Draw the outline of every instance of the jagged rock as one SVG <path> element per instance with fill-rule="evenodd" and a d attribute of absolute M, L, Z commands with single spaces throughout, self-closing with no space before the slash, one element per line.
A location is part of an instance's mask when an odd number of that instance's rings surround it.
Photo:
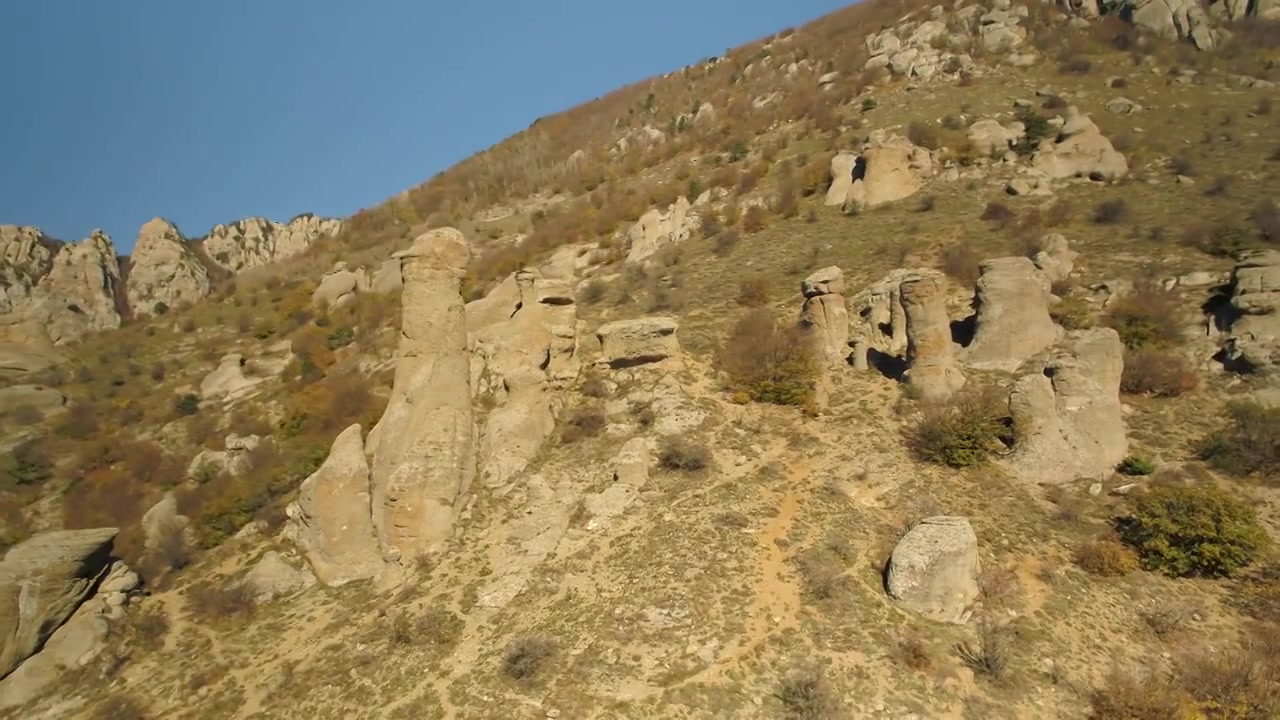
<path fill-rule="evenodd" d="M 1031 163 L 1033 168 L 1051 178 L 1087 177 L 1094 180 L 1111 181 L 1118 180 L 1128 174 L 1128 164 L 1123 155 L 1114 149 L 1110 141 L 1102 135 L 1097 126 L 1088 116 L 1081 113 L 1074 106 L 1068 108 L 1065 122 L 1054 141 L 1042 144 L 1040 151 L 1033 156 Z"/>
<path fill-rule="evenodd" d="M 990 157 L 997 151 L 1003 152 L 1017 143 L 1025 134 L 1025 126 L 1020 122 L 1014 122 L 1007 128 L 994 119 L 984 119 L 973 123 L 969 128 L 967 137 L 976 152 L 985 157 Z"/>
<path fill-rule="evenodd" d="M 27 407 L 35 409 L 43 418 L 64 411 L 67 400 L 66 396 L 56 389 L 37 385 L 24 384 L 5 387 L 0 387 L 0 414 L 11 412 L 18 408 Z"/>
<path fill-rule="evenodd" d="M 39 324 L 42 333 L 55 343 L 63 343 L 76 339 L 86 332 L 119 327 L 121 320 L 116 303 L 116 290 L 120 280 L 120 271 L 114 248 L 109 238 L 96 229 L 83 243 L 64 244 L 49 238 L 34 227 L 0 225 L 0 323 L 14 325 L 29 322 Z"/>
<path fill-rule="evenodd" d="M 979 593 L 978 578 L 980 571 L 976 534 L 965 517 L 939 516 L 922 520 L 899 541 L 892 552 L 887 573 L 887 587 L 889 594 L 903 605 L 933 620 L 950 623 L 963 623 Z"/>
<path fill-rule="evenodd" d="M 612 154 L 625 153 L 633 146 L 646 147 L 662 144 L 667 138 L 666 133 L 651 126 L 646 125 L 642 127 L 633 129 L 619 139 L 611 150 Z"/>
<path fill-rule="evenodd" d="M 370 292 L 381 294 L 399 293 L 403 287 L 403 279 L 401 274 L 400 261 L 396 259 L 389 259 L 381 264 L 371 280 L 370 287 Z"/>
<path fill-rule="evenodd" d="M 652 209 L 645 213 L 628 232 L 628 262 L 638 262 L 647 258 L 669 245 L 679 244 L 687 240 L 700 225 L 697 215 L 690 212 L 690 204 L 687 198 L 681 196 L 665 213 L 657 209 Z"/>
<path fill-rule="evenodd" d="M 1052 190 L 1049 185 L 1043 178 L 1037 177 L 1029 177 L 1025 178 L 1016 178 L 1011 180 L 1006 186 L 1006 192 L 1012 196 L 1037 196 L 1052 195 Z"/>
<path fill-rule="evenodd" d="M 315 575 L 303 568 L 298 568 L 291 564 L 276 550 L 268 550 L 246 576 L 244 582 L 253 594 L 254 602 L 260 604 L 295 594 L 313 586 L 316 582 Z"/>
<path fill-rule="evenodd" d="M 1225 359 L 1254 372 L 1272 373 L 1280 364 L 1280 269 L 1280 250 L 1259 250 L 1243 253 L 1232 274 L 1230 303 L 1236 312 L 1231 321 L 1223 351 Z"/>
<path fill-rule="evenodd" d="M 144 514 L 141 523 L 144 534 L 144 548 L 151 553 L 156 554 L 184 553 L 189 542 L 187 537 L 190 519 L 179 512 L 176 496 L 170 491 Z"/>
<path fill-rule="evenodd" d="M 238 477 L 251 469 L 250 454 L 260 446 L 262 439 L 259 435 L 240 436 L 230 433 L 224 440 L 224 450 L 216 450 L 204 449 L 192 459 L 187 468 L 187 477 L 194 479 L 206 472 L 205 468 L 211 467 L 220 472 L 225 472 Z"/>
<path fill-rule="evenodd" d="M 1038 270 L 1030 259 L 1023 257 L 1007 257 L 984 261 L 981 265 L 975 300 L 976 312 L 976 328 L 972 343 L 966 349 L 963 359 L 966 365 L 979 369 L 1012 371 L 1059 339 L 1060 330 L 1053 322 L 1049 314 L 1050 283 L 1047 277 Z"/>
<path fill-rule="evenodd" d="M 0 379 L 11 379 L 20 377 L 46 369 L 61 362 L 62 358 L 43 325 L 34 321 L 25 321 L 6 325 L 0 324 Z"/>
<path fill-rule="evenodd" d="M 805 298 L 800 318 L 812 331 L 817 344 L 819 356 L 828 364 L 836 365 L 845 363 L 848 354 L 849 320 L 843 292 L 844 286 L 843 273 L 839 267 L 832 266 L 816 271 L 802 282 L 802 292 Z"/>
<path fill-rule="evenodd" d="M 349 270 L 345 262 L 338 262 L 331 271 L 323 276 L 312 296 L 312 306 L 317 307 L 339 308 L 354 301 L 358 292 L 368 286 L 368 281 L 364 273 Z"/>
<path fill-rule="evenodd" d="M 260 381 L 248 378 L 244 373 L 245 358 L 236 352 L 222 357 L 218 367 L 203 379 L 200 386 L 200 393 L 203 400 L 223 399 L 234 400 L 247 394 Z"/>
<path fill-rule="evenodd" d="M 598 328 L 596 334 L 601 346 L 603 362 L 614 368 L 620 368 L 661 361 L 679 355 L 679 345 L 677 337 L 678 324 L 673 317 L 648 317 L 632 320 L 624 320 L 608 323 Z"/>
<path fill-rule="evenodd" d="M 979 21 L 979 29 L 980 41 L 983 47 L 988 53 L 999 54 L 1009 54 L 1023 44 L 1027 37 L 1027 31 L 1019 24 L 1017 15 L 1006 10 L 1000 9 L 993 9 L 982 15 Z"/>
<path fill-rule="evenodd" d="M 288 259 L 302 254 L 318 239 L 337 235 L 342 228 L 342 221 L 303 214 L 284 224 L 261 218 L 249 218 L 226 225 L 216 225 L 200 243 L 205 254 L 212 263 L 231 273 L 236 273 Z"/>
<path fill-rule="evenodd" d="M 716 117 L 716 112 L 714 106 L 708 102 L 703 102 L 698 108 L 694 116 L 693 121 L 695 125 L 702 125 L 713 122 Z"/>
<path fill-rule="evenodd" d="M 880 142 L 873 143 L 859 155 L 841 152 L 833 158 L 831 166 L 833 180 L 825 201 L 828 206 L 851 204 L 861 209 L 871 208 L 906 198 L 918 191 L 932 175 L 932 160 L 928 150 L 916 146 L 904 138 L 894 136 Z"/>
<path fill-rule="evenodd" d="M 360 425 L 351 425 L 336 438 L 324 463 L 300 485 L 297 501 L 289 505 L 287 512 L 290 519 L 289 536 L 304 552 L 318 580 L 328 586 L 339 586 L 355 580 L 373 578 L 381 572 L 384 565 L 375 534 L 374 511 L 371 501 L 371 476 Z"/>
<path fill-rule="evenodd" d="M 1071 250 L 1067 238 L 1063 235 L 1055 233 L 1043 236 L 1039 241 L 1039 249 L 1032 260 L 1036 268 L 1052 283 L 1064 281 L 1069 277 L 1074 269 L 1074 263 L 1078 256 L 1076 252 Z"/>
<path fill-rule="evenodd" d="M 108 570 L 113 541 L 118 531 L 113 528 L 49 532 L 37 535 L 10 549 L 0 565 L 0 677 L 6 676 L 40 648 L 46 639 L 72 615 Z"/>
<path fill-rule="evenodd" d="M 1127 453 L 1128 445 L 1119 397 L 1120 380 L 1123 368 L 1123 347 L 1117 333 L 1108 327 L 1067 333 L 1060 343 L 1028 361 L 1020 369 L 1009 400 L 1017 441 L 1007 463 L 1017 475 L 1038 483 L 1060 483 L 1082 478 L 1102 479 L 1110 474 Z"/>
<path fill-rule="evenodd" d="M 944 400 L 963 386 L 965 379 L 960 369 L 956 366 L 949 321 L 945 303 L 945 289 L 942 279 L 934 275 L 906 279 L 900 285 L 900 297 L 906 320 L 908 381 L 919 393 L 923 400 Z"/>
<path fill-rule="evenodd" d="M 59 249 L 60 244 L 44 235 L 38 228 L 28 226 L 0 225 L 0 316 L 21 313 L 27 309 L 37 284 L 51 270 L 54 255 Z"/>
<path fill-rule="evenodd" d="M 1193 0 L 1131 0 L 1127 4 L 1127 18 L 1134 24 L 1152 31 L 1164 38 L 1174 40 L 1182 38 L 1190 38 L 1200 50 L 1211 50 L 1215 48 L 1220 34 L 1210 26 L 1207 15 L 1201 5 Z"/>
<path fill-rule="evenodd" d="M 92 599 L 82 604 L 61 626 L 56 627 L 45 641 L 39 652 L 30 657 L 0 681 L 0 710 L 16 708 L 38 698 L 70 671 L 84 667 L 96 658 L 107 645 L 110 636 L 109 613 L 105 603 Z"/>
<path fill-rule="evenodd" d="M 463 234 L 452 228 L 439 228 L 419 236 L 409 250 L 395 253 L 402 261 L 403 288 L 400 357 L 390 399 L 383 417 L 371 432 L 368 443 L 373 458 L 372 479 L 374 525 L 385 554 L 401 563 L 414 562 L 422 555 L 437 551 L 452 535 L 458 500 L 466 495 L 475 474 L 476 430 L 472 415 L 468 338 L 460 287 L 471 254 Z"/>
<path fill-rule="evenodd" d="M 901 355 L 907 348 L 907 330 L 905 313 L 901 301 L 900 286 L 906 281 L 926 277 L 942 277 L 937 271 L 924 269 L 898 269 L 892 271 L 884 278 L 868 287 L 848 300 L 847 305 L 851 312 L 851 336 L 866 343 L 866 350 L 874 349 L 892 355 Z"/>
<path fill-rule="evenodd" d="M 141 229 L 130 260 L 126 291 L 130 307 L 136 316 L 143 317 L 161 314 L 168 308 L 199 301 L 208 295 L 211 287 L 207 270 L 175 226 L 162 218 L 155 218 L 145 224 Z"/>
<path fill-rule="evenodd" d="M 584 508 L 590 517 L 585 528 L 592 531 L 601 529 L 637 500 L 640 492 L 648 481 L 653 455 L 656 445 L 652 438 L 636 437 L 627 441 L 612 462 L 613 480 L 604 491 L 583 497 Z"/>

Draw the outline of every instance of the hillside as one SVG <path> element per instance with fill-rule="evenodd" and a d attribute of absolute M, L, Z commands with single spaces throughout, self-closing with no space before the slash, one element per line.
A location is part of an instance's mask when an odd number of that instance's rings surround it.
<path fill-rule="evenodd" d="M 1280 8 L 1258 3 L 898 3 L 870 0 L 553 116 L 380 205 L 346 219 L 242 220 L 190 242 L 163 219 L 146 224 L 132 257 L 122 260 L 104 235 L 62 244 L 31 228 L 0 227 L 0 549 L 0 715 L 21 718 L 527 718 L 1268 718 L 1280 715 L 1280 456 L 1280 323 L 1280 129 L 1275 114 Z"/>

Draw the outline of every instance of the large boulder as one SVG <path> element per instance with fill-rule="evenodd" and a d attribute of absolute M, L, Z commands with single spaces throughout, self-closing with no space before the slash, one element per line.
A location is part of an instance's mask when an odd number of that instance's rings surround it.
<path fill-rule="evenodd" d="M 1075 261 L 1078 257 L 1078 253 L 1070 249 L 1067 238 L 1063 235 L 1055 233 L 1043 236 L 1039 241 L 1039 248 L 1032 259 L 1035 266 L 1052 283 L 1064 281 L 1073 273 Z"/>
<path fill-rule="evenodd" d="M 360 425 L 351 425 L 336 438 L 324 463 L 300 485 L 297 501 L 287 507 L 290 524 L 288 531 L 291 538 L 304 552 L 318 580 L 328 586 L 339 586 L 355 580 L 373 578 L 381 572 L 384 563 L 376 540 L 371 507 L 371 479 Z"/>
<path fill-rule="evenodd" d="M 923 519 L 899 541 L 892 552 L 887 573 L 887 587 L 889 594 L 904 606 L 934 620 L 950 623 L 962 623 L 967 619 L 971 606 L 979 595 L 978 579 L 980 568 L 976 536 L 966 517 L 940 516 Z"/>
<path fill-rule="evenodd" d="M 861 154 L 838 153 L 831 162 L 832 181 L 825 202 L 829 206 L 850 204 L 860 209 L 869 209 L 906 198 L 920 190 L 933 173 L 932 160 L 929 150 L 914 145 L 908 140 L 895 135 L 869 145 Z"/>
<path fill-rule="evenodd" d="M 1017 475 L 1038 483 L 1061 483 L 1083 478 L 1100 479 L 1110 475 L 1127 453 L 1128 445 L 1119 393 L 1123 362 L 1123 347 L 1116 331 L 1108 328 L 1069 332 L 1059 343 L 1027 361 L 1019 371 L 1008 402 L 1017 440 L 1006 462 Z"/>
<path fill-rule="evenodd" d="M 109 569 L 112 544 L 118 531 L 113 528 L 49 532 L 37 535 L 10 549 L 0 564 L 0 677 L 6 676 L 40 648 L 53 632 L 63 624 L 92 592 Z"/>
<path fill-rule="evenodd" d="M 244 579 L 245 585 L 252 594 L 255 603 L 262 604 L 279 598 L 293 595 L 313 586 L 317 582 L 313 574 L 304 568 L 296 567 L 275 550 L 268 550 L 248 573 Z"/>
<path fill-rule="evenodd" d="M 699 226 L 699 218 L 690 211 L 691 205 L 688 199 L 681 196 L 664 212 L 658 209 L 652 209 L 645 213 L 628 232 L 627 237 L 628 245 L 627 262 L 639 262 L 655 254 L 665 247 L 685 242 Z"/>
<path fill-rule="evenodd" d="M 222 357 L 218 366 L 201 381 L 200 394 L 203 400 L 225 399 L 232 400 L 243 397 L 259 382 L 246 376 L 244 372 L 246 361 L 244 357 L 236 352 Z"/>
<path fill-rule="evenodd" d="M 312 306 L 319 307 L 338 308 L 355 301 L 358 293 L 367 288 L 369 284 L 367 276 L 363 272 L 350 270 L 345 262 L 340 261 L 327 273 L 321 279 L 312 296 Z M 384 284 L 389 281 L 384 277 Z"/>
<path fill-rule="evenodd" d="M 976 312 L 976 328 L 972 342 L 966 349 L 963 359 L 966 365 L 980 369 L 1012 371 L 1056 341 L 1061 333 L 1049 314 L 1050 284 L 1048 278 L 1038 270 L 1030 259 L 1023 257 L 1006 257 L 981 262 L 975 300 Z"/>
<path fill-rule="evenodd" d="M 943 280 L 939 276 L 929 275 L 906 280 L 900 286 L 900 296 L 906 319 L 907 349 L 907 380 L 924 400 L 943 400 L 962 387 L 966 379 L 956 365 L 949 320 L 945 303 L 946 294 Z"/>
<path fill-rule="evenodd" d="M 1251 371 L 1273 374 L 1280 365 L 1280 251 L 1261 250 L 1243 253 L 1232 274 L 1230 304 L 1234 311 L 1229 318 L 1230 322 L 1224 347 L 1224 357 L 1229 361 Z"/>
<path fill-rule="evenodd" d="M 1193 41 L 1197 48 L 1204 50 L 1213 50 L 1218 44 L 1220 32 L 1211 27 L 1208 17 L 1200 3 L 1195 0 L 1129 0 L 1123 4 L 1126 16 L 1133 24 L 1147 29 L 1167 39 L 1174 40 L 1185 38 Z"/>
<path fill-rule="evenodd" d="M 1013 123 L 1007 128 L 994 119 L 983 119 L 972 124 L 968 131 L 968 140 L 976 152 L 984 157 L 989 157 L 997 152 L 1003 153 L 1019 141 L 1025 133 L 1025 126 L 1020 122 Z"/>
<path fill-rule="evenodd" d="M 621 368 L 661 361 L 679 355 L 679 345 L 677 337 L 678 324 L 674 318 L 658 316 L 612 322 L 598 327 L 596 334 L 601 346 L 602 362 L 613 368 Z"/>
<path fill-rule="evenodd" d="M 1095 180 L 1108 182 L 1118 180 L 1126 176 L 1129 170 L 1127 161 L 1123 155 L 1116 150 L 1091 119 L 1073 106 L 1068 109 L 1065 121 L 1054 139 L 1043 141 L 1038 151 L 1031 159 L 1032 168 L 1050 178 L 1057 179 L 1076 177 L 1085 177 Z"/>
<path fill-rule="evenodd" d="M 210 293 L 211 287 L 208 271 L 185 239 L 174 225 L 163 219 L 155 218 L 145 224 L 141 229 L 130 260 L 126 291 L 130 307 L 136 316 L 144 317 L 163 313 L 168 308 L 201 300 Z"/>
<path fill-rule="evenodd" d="M 216 225 L 200 243 L 205 255 L 212 263 L 229 272 L 238 273 L 294 257 L 303 253 L 317 240 L 335 235 L 343 228 L 340 220 L 318 217 L 311 214 L 303 214 L 284 224 L 263 218 L 249 218 L 225 225 Z"/>
<path fill-rule="evenodd" d="M 0 387 L 0 414 L 11 412 L 20 408 L 30 408 L 39 413 L 43 418 L 64 411 L 67 400 L 66 396 L 56 389 L 39 385 L 23 384 L 4 387 Z"/>

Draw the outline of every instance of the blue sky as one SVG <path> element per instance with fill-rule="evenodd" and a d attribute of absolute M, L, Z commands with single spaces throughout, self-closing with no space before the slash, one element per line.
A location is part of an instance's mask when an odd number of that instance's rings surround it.
<path fill-rule="evenodd" d="M 218 0 L 214 2 L 159 0 L 5 0 L 0 5 L 6 60 L 0 67 L 0 223 L 36 225 L 54 237 L 75 241 L 102 227 L 126 253 L 142 223 L 155 216 L 167 217 L 193 238 L 217 224 L 256 214 L 284 221 L 304 211 L 341 217 L 374 204 L 525 128 L 537 117 L 564 110 L 629 83 L 660 74 L 847 5 L 840 0 L 651 0 L 640 4 L 586 0 L 414 1 L 406 0 Z"/>

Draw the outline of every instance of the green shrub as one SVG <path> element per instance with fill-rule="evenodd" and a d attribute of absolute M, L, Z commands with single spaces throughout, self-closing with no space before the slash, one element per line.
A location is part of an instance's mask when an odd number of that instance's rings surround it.
<path fill-rule="evenodd" d="M 1048 124 L 1048 119 L 1029 108 L 1023 108 L 1017 114 L 1017 119 L 1023 123 L 1025 130 L 1023 136 L 1014 147 L 1016 153 L 1023 156 L 1034 154 L 1038 149 L 1041 141 L 1052 134 L 1055 130 Z"/>
<path fill-rule="evenodd" d="M 1149 283 L 1137 283 L 1133 291 L 1115 304 L 1106 316 L 1106 325 L 1116 330 L 1125 346 L 1131 350 L 1169 347 L 1179 343 L 1183 340 L 1179 319 L 1181 314 L 1176 295 Z"/>
<path fill-rule="evenodd" d="M 1007 406 L 995 392 L 970 392 L 960 396 L 951 404 L 926 405 L 918 422 L 906 431 L 907 447 L 918 460 L 958 468 L 970 467 L 984 463 L 993 452 L 1013 442 L 1013 431 L 1008 421 Z"/>
<path fill-rule="evenodd" d="M 842 717 L 842 707 L 836 692 L 820 669 L 814 668 L 806 668 L 794 671 L 784 678 L 775 695 L 785 708 L 785 717 L 795 720 L 826 720 L 830 718 Z"/>
<path fill-rule="evenodd" d="M 1255 402 L 1245 401 L 1230 404 L 1227 409 L 1229 423 L 1226 427 L 1212 433 L 1200 443 L 1199 456 L 1217 469 L 1239 476 L 1257 476 L 1267 481 L 1273 481 L 1280 476 L 1280 408 L 1269 408 Z"/>
<path fill-rule="evenodd" d="M 0 489 L 6 485 L 21 486 L 31 486 L 40 485 L 53 477 L 53 464 L 45 452 L 34 441 L 28 441 L 15 447 L 6 458 L 0 461 Z"/>
<path fill-rule="evenodd" d="M 767 308 L 757 308 L 744 315 L 734 327 L 721 350 L 720 357 L 722 365 L 729 377 L 730 390 L 740 402 L 754 401 L 782 405 L 803 406 L 811 403 L 818 370 L 814 357 L 811 339 L 803 328 L 783 326 Z"/>
<path fill-rule="evenodd" d="M 1143 567 L 1177 577 L 1197 575 L 1206 576 L 1227 576 L 1250 563 L 1268 541 L 1265 532 L 1258 524 L 1253 508 L 1218 488 L 1206 486 L 1163 486 L 1154 488 L 1133 498 L 1130 516 L 1120 522 L 1121 537 L 1138 551 Z"/>
<path fill-rule="evenodd" d="M 1119 473 L 1128 476 L 1146 476 L 1152 474 L 1156 469 L 1154 463 L 1148 459 L 1137 456 L 1130 455 L 1123 460 L 1119 465 L 1117 469 Z"/>
<path fill-rule="evenodd" d="M 327 337 L 326 341 L 327 347 L 331 350 L 336 350 L 351 344 L 355 338 L 353 330 L 347 327 L 341 327 L 336 330 Z"/>
<path fill-rule="evenodd" d="M 1049 313 L 1053 321 L 1067 330 L 1078 330 L 1093 327 L 1093 320 L 1091 306 L 1082 296 L 1064 296 L 1056 303 L 1050 306 Z"/>
<path fill-rule="evenodd" d="M 196 414 L 200 408 L 200 401 L 198 396 L 189 393 L 182 395 L 175 399 L 174 408 L 176 413 L 181 416 L 190 416 Z"/>

